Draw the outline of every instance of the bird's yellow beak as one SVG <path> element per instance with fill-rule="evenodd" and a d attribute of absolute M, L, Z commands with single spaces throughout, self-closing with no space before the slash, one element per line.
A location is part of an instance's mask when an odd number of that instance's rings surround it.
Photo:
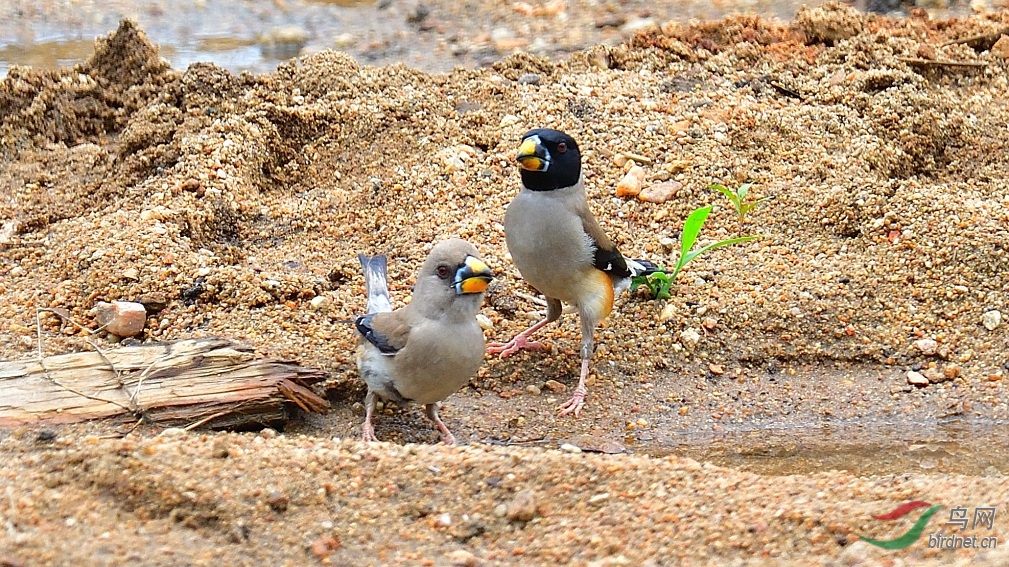
<path fill-rule="evenodd" d="M 457 270 L 454 284 L 457 295 L 483 293 L 493 279 L 493 273 L 487 265 L 481 260 L 468 254 L 463 265 Z"/>
<path fill-rule="evenodd" d="M 520 167 L 527 170 L 534 171 L 546 171 L 550 164 L 549 154 L 541 144 L 538 136 L 531 136 L 523 141 L 519 148 L 516 158 Z"/>

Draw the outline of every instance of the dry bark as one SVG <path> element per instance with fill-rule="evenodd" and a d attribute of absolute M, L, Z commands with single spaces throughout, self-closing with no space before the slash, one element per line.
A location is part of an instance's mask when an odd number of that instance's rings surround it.
<path fill-rule="evenodd" d="M 327 401 L 309 389 L 310 385 L 325 378 L 325 371 L 299 366 L 293 363 L 257 358 L 250 347 L 239 345 L 227 339 L 210 338 L 122 347 L 100 352 L 80 352 L 47 357 L 42 360 L 0 362 L 0 427 L 40 422 L 67 423 L 95 419 L 141 420 L 167 426 L 202 426 L 219 429 L 283 423 L 299 409 L 310 412 L 323 412 L 329 407 Z"/>

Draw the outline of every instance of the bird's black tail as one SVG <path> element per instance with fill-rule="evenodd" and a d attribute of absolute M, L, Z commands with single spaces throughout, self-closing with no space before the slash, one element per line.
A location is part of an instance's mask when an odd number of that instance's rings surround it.
<path fill-rule="evenodd" d="M 358 254 L 362 266 L 367 296 L 367 314 L 392 311 L 391 301 L 387 283 L 387 258 L 384 254 L 370 257 L 364 254 Z"/>
<path fill-rule="evenodd" d="M 666 271 L 654 263 L 647 260 L 625 258 L 626 263 L 628 268 L 631 272 L 631 277 L 640 276 L 646 276 L 655 273 L 666 273 Z"/>

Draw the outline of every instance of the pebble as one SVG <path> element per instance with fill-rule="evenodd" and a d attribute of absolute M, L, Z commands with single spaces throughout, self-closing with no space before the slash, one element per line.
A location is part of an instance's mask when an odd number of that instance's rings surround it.
<path fill-rule="evenodd" d="M 663 203 L 674 197 L 683 186 L 682 182 L 674 181 L 667 181 L 652 185 L 640 190 L 637 196 L 640 200 L 658 204 Z"/>
<path fill-rule="evenodd" d="M 936 354 L 938 346 L 938 344 L 936 340 L 929 338 L 922 338 L 924 339 L 919 339 L 914 342 L 914 347 L 924 355 L 927 356 L 932 356 Z"/>
<path fill-rule="evenodd" d="M 688 328 L 681 331 L 680 336 L 681 341 L 686 348 L 694 348 L 699 342 L 701 337 L 698 331 L 692 328 Z"/>
<path fill-rule="evenodd" d="M 443 513 L 438 516 L 436 520 L 436 524 L 441 527 L 448 527 L 452 525 L 452 516 L 448 513 Z"/>
<path fill-rule="evenodd" d="M 922 387 L 929 385 L 929 380 L 922 374 L 918 372 L 914 371 L 908 371 L 906 375 L 908 383 L 915 386 Z"/>
<path fill-rule="evenodd" d="M 520 84 L 539 85 L 541 82 L 541 76 L 536 73 L 525 73 L 519 77 L 518 81 Z"/>
<path fill-rule="evenodd" d="M 998 310 L 991 310 L 986 312 L 982 316 L 982 324 L 987 330 L 992 331 L 999 327 L 1002 321 L 1002 313 Z"/>
<path fill-rule="evenodd" d="M 281 491 L 273 491 L 267 497 L 266 502 L 270 508 L 276 512 L 281 513 L 285 512 L 288 508 L 289 504 L 289 497 Z"/>
<path fill-rule="evenodd" d="M 286 25 L 274 28 L 260 37 L 260 49 L 265 56 L 277 59 L 288 59 L 297 56 L 307 43 L 310 36 L 308 31 L 296 25 Z"/>
<path fill-rule="evenodd" d="M 527 392 L 533 395 L 540 395 L 541 393 L 541 389 L 535 385 L 529 385 L 525 388 Z"/>
<path fill-rule="evenodd" d="M 672 303 L 667 303 L 663 308 L 659 316 L 660 321 L 664 322 L 670 320 L 675 316 L 677 311 L 676 306 Z"/>
<path fill-rule="evenodd" d="M 170 427 L 163 430 L 159 435 L 161 437 L 171 438 L 174 437 L 181 437 L 187 435 L 188 433 L 186 429 L 178 427 Z"/>
<path fill-rule="evenodd" d="M 312 310 L 323 312 L 328 311 L 332 303 L 331 299 L 325 296 L 314 296 L 310 301 L 310 306 Z"/>
<path fill-rule="evenodd" d="M 314 541 L 311 546 L 312 553 L 317 557 L 321 559 L 327 558 L 334 551 L 341 547 L 340 543 L 333 536 L 325 535 Z"/>
<path fill-rule="evenodd" d="M 476 316 L 476 320 L 478 324 L 482 330 L 487 331 L 494 329 L 494 324 L 492 320 L 487 316 L 479 312 Z"/>
<path fill-rule="evenodd" d="M 945 382 L 949 380 L 944 373 L 937 368 L 932 367 L 924 370 L 920 373 L 931 383 L 940 383 Z"/>
<path fill-rule="evenodd" d="M 569 443 L 563 443 L 559 448 L 559 450 L 566 453 L 570 453 L 574 454 L 582 452 L 582 449 L 576 445 Z"/>
<path fill-rule="evenodd" d="M 515 494 L 511 502 L 507 505 L 506 514 L 507 519 L 512 522 L 530 522 L 537 514 L 537 507 L 536 496 L 533 490 L 528 489 L 524 489 Z"/>
<path fill-rule="evenodd" d="M 458 549 L 449 553 L 447 557 L 453 567 L 477 567 L 482 564 L 482 561 L 470 551 L 462 549 Z"/>
<path fill-rule="evenodd" d="M 641 192 L 642 186 L 645 176 L 645 170 L 640 166 L 634 164 L 617 185 L 616 192 L 616 197 L 636 196 Z"/>
<path fill-rule="evenodd" d="M 555 380 L 547 380 L 543 385 L 543 387 L 555 393 L 562 393 L 566 391 L 566 385 L 563 384 Z"/>
<path fill-rule="evenodd" d="M 132 337 L 141 333 L 146 323 L 147 312 L 144 306 L 139 303 L 116 301 L 109 302 L 100 302 L 93 307 L 92 313 L 99 325 L 110 334 L 120 337 Z"/>
<path fill-rule="evenodd" d="M 995 43 L 991 49 L 991 54 L 1002 59 L 1009 59 L 1009 36 L 1003 35 Z"/>

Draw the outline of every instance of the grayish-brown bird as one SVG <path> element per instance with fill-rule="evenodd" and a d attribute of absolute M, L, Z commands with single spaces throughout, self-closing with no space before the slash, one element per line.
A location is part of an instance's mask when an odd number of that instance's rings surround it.
<path fill-rule="evenodd" d="M 444 443 L 455 444 L 455 438 L 438 414 L 438 403 L 463 387 L 477 371 L 484 357 L 485 343 L 483 332 L 476 320 L 487 286 L 494 276 L 473 245 L 461 239 L 451 239 L 436 244 L 419 271 L 410 304 L 393 312 L 387 284 L 387 258 L 382 255 L 371 257 L 360 255 L 368 297 L 367 314 L 356 318 L 355 324 L 361 336 L 357 350 L 357 362 L 360 375 L 368 387 L 365 403 L 366 415 L 362 430 L 364 441 L 376 441 L 372 419 L 378 398 L 402 403 L 412 401 L 423 405 L 427 416 L 437 428 Z"/>
<path fill-rule="evenodd" d="M 504 224 L 507 247 L 522 278 L 546 297 L 547 316 L 508 342 L 489 344 L 488 353 L 508 356 L 522 349 L 539 349 L 543 346 L 528 339 L 533 333 L 561 316 L 562 302 L 572 305 L 579 315 L 581 335 L 581 369 L 579 382 L 570 399 L 559 408 L 561 416 L 572 413 L 577 416 L 584 404 L 587 391 L 585 384 L 594 350 L 594 328 L 611 312 L 615 294 L 629 285 L 631 276 L 656 271 L 654 264 L 625 259 L 606 235 L 589 209 L 581 174 L 581 157 L 576 140 L 561 131 L 548 129 L 535 129 L 524 134 L 516 159 L 521 169 L 522 188 L 507 209 Z"/>

